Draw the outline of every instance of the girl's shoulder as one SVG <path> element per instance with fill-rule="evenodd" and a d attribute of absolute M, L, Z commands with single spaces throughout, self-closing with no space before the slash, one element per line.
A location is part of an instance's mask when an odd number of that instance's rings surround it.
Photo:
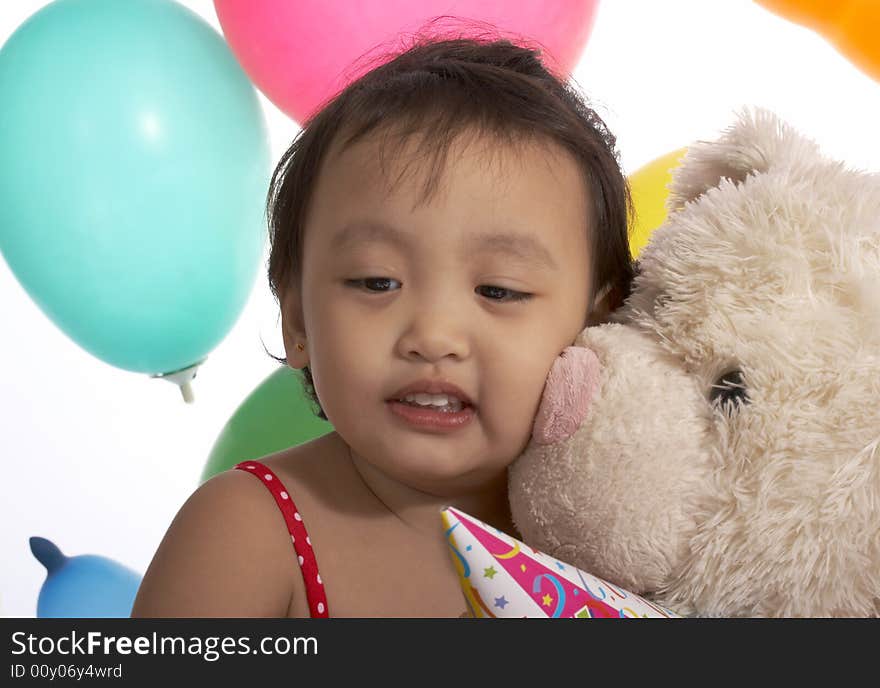
<path fill-rule="evenodd" d="M 313 441 L 261 458 L 258 462 L 267 467 L 280 485 L 264 484 L 260 486 L 267 494 L 285 492 L 286 517 L 279 503 L 275 507 L 276 527 L 287 533 L 307 535 L 309 552 L 313 555 L 322 588 L 332 616 L 346 609 L 347 590 L 351 587 L 349 578 L 362 558 L 356 555 L 364 537 L 364 516 L 377 511 L 375 496 L 366 489 L 351 461 L 347 446 L 334 431 Z M 288 568 L 293 576 L 291 602 L 288 615 L 292 617 L 310 617 L 309 597 L 304 580 L 308 575 L 301 568 L 289 536 L 287 543 Z M 264 482 L 258 476 L 249 476 L 254 483 Z M 297 524 L 289 522 L 295 509 Z M 313 590 L 317 600 L 322 595 Z"/>
<path fill-rule="evenodd" d="M 364 515 L 377 511 L 376 498 L 366 487 L 351 460 L 347 446 L 335 431 L 309 442 L 262 458 L 258 461 L 269 468 L 276 476 L 294 503 L 308 530 L 314 530 L 318 536 L 311 539 L 322 544 L 316 546 L 316 552 L 323 544 L 326 551 L 338 543 L 337 536 L 342 537 L 361 526 Z"/>
<path fill-rule="evenodd" d="M 258 459 L 259 464 L 266 466 L 296 507 L 308 529 L 321 528 L 322 524 L 339 525 L 338 520 L 348 511 L 348 507 L 366 498 L 372 499 L 371 495 L 365 492 L 363 484 L 350 460 L 346 446 L 334 431 L 314 440 Z M 256 476 L 250 476 L 251 481 L 267 494 L 271 495 L 270 485 Z M 283 519 L 281 507 L 276 504 L 274 510 L 278 518 Z M 237 473 L 250 473 L 255 471 L 236 470 Z"/>
<path fill-rule="evenodd" d="M 432 616 L 459 616 L 464 606 L 459 582 L 443 537 L 438 513 L 436 539 L 415 534 L 401 525 L 400 519 L 388 510 L 366 485 L 352 462 L 347 446 L 335 432 L 308 443 L 260 459 L 259 463 L 269 468 L 293 502 L 308 535 L 331 617 Z M 289 617 L 308 617 L 310 612 L 305 584 L 280 508 L 275 503 L 270 510 L 276 524 L 266 524 L 286 536 L 286 554 L 280 558 L 292 577 Z M 258 477 L 239 470 L 241 477 L 248 479 L 274 501 L 279 488 L 274 485 L 272 491 Z M 412 574 L 414 562 L 418 562 L 419 576 Z M 434 591 L 426 596 L 425 589 Z"/>
<path fill-rule="evenodd" d="M 298 495 L 305 499 L 320 498 L 328 489 L 350 480 L 352 470 L 345 445 L 336 432 L 331 432 L 308 442 L 262 457 L 258 461 L 272 470 L 286 487 L 290 487 L 291 495 Z"/>
<path fill-rule="evenodd" d="M 283 546 L 290 543 L 275 526 L 276 516 L 272 496 L 252 477 L 237 471 L 226 471 L 210 479 L 195 490 L 177 512 L 166 532 L 142 580 L 132 611 L 133 616 L 160 617 L 258 617 L 286 616 L 292 593 L 292 579 L 282 556 Z"/>
<path fill-rule="evenodd" d="M 173 617 L 202 617 L 309 616 L 303 581 L 285 518 L 274 496 L 260 480 L 244 471 L 233 469 L 216 475 L 198 487 L 181 506 L 167 530 L 142 581 L 132 611 L 132 616 Z M 259 459 L 271 469 L 296 501 L 297 508 L 305 515 L 306 524 L 323 542 L 314 548 L 319 558 L 321 548 L 331 552 L 336 547 L 332 492 L 333 474 L 344 475 L 344 465 L 335 438 L 326 437 Z"/>
<path fill-rule="evenodd" d="M 284 518 L 272 494 L 261 481 L 241 470 L 233 469 L 216 475 L 197 488 L 178 511 L 158 548 L 141 584 L 132 612 L 132 616 L 175 617 L 235 617 L 308 615 L 302 578 Z M 315 466 L 327 455 L 327 439 L 320 439 L 259 459 L 275 473 L 296 500 L 299 509 L 316 517 L 322 502 L 314 496 L 321 494 L 326 478 Z"/>

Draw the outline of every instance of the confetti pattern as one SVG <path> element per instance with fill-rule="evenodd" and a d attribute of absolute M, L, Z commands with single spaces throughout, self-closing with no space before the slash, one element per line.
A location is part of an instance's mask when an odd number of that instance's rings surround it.
<path fill-rule="evenodd" d="M 532 548 L 502 532 L 450 506 L 441 512 L 445 533 L 471 615 L 480 618 L 649 618 L 653 617 L 678 618 L 675 613 Z"/>

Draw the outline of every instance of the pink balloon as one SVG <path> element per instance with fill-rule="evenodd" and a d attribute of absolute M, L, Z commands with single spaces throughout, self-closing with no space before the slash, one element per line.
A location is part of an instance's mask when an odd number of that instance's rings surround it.
<path fill-rule="evenodd" d="M 471 34 L 467 20 L 490 23 L 515 43 L 534 42 L 543 47 L 542 58 L 549 67 L 565 75 L 576 65 L 592 29 L 598 0 L 398 0 L 214 0 L 215 8 L 227 41 L 241 64 L 258 88 L 275 104 L 298 122 L 304 122 L 311 113 L 367 69 L 367 65 L 354 62 L 379 46 L 389 50 L 402 47 L 400 37 L 408 38 L 436 16 L 451 16 L 458 19 L 448 25 L 455 36 Z M 473 29 L 478 33 L 486 26 Z"/>

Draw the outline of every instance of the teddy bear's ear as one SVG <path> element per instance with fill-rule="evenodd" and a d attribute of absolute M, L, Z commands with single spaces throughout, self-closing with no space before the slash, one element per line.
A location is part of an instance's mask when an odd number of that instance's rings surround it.
<path fill-rule="evenodd" d="M 817 145 L 812 141 L 802 136 L 771 112 L 757 108 L 745 109 L 738 114 L 738 121 L 724 132 L 718 140 L 709 142 L 700 141 L 690 145 L 680 165 L 674 172 L 666 207 L 669 212 L 675 212 L 683 208 L 685 204 L 698 198 L 710 189 L 718 186 L 724 178 L 737 184 L 745 180 L 749 175 L 764 173 L 781 164 L 789 164 L 794 160 L 815 160 L 819 153 Z"/>

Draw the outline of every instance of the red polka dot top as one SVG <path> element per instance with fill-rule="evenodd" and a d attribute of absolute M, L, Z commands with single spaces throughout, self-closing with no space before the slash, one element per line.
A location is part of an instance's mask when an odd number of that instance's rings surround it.
<path fill-rule="evenodd" d="M 316 560 L 304 522 L 287 490 L 275 474 L 263 464 L 257 461 L 250 460 L 239 463 L 233 468 L 251 473 L 261 480 L 273 496 L 285 520 L 304 580 L 311 618 L 328 618 L 329 614 L 325 589 L 319 573 Z"/>

